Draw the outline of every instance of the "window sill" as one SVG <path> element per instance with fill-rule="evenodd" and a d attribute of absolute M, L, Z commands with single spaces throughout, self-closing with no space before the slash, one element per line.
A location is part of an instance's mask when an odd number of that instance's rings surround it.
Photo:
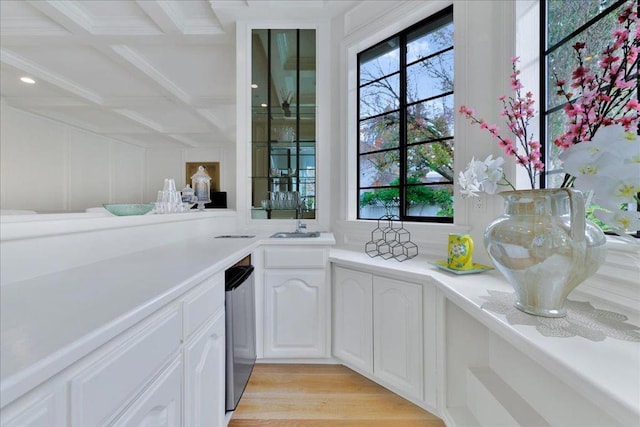
<path fill-rule="evenodd" d="M 621 239 L 615 236 L 607 236 L 607 253 L 605 262 L 593 276 L 587 280 L 576 289 L 577 292 L 590 295 L 608 301 L 612 301 L 618 304 L 634 309 L 640 306 L 640 282 L 638 278 L 640 274 L 640 240 L 637 245 Z"/>

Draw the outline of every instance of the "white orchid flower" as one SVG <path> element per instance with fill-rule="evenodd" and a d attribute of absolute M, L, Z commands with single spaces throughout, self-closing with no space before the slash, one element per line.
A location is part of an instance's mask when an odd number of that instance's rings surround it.
<path fill-rule="evenodd" d="M 489 194 L 494 194 L 497 190 L 500 181 L 504 179 L 504 175 L 502 167 L 504 160 L 502 157 L 494 158 L 490 154 L 484 161 L 476 160 L 472 158 L 464 172 L 459 173 L 458 183 L 462 195 L 466 197 L 478 197 L 480 192 L 485 192 Z"/>
<path fill-rule="evenodd" d="M 591 150 L 592 142 L 584 142 L 573 146 L 560 155 L 560 159 L 563 160 L 563 167 L 566 172 L 577 178 L 584 175 L 596 175 L 609 174 L 619 166 L 623 164 L 623 159 L 608 151 L 598 150 Z"/>
<path fill-rule="evenodd" d="M 595 154 L 597 152 L 605 152 L 610 153 L 628 162 L 640 162 L 640 141 L 635 133 L 627 131 L 620 125 L 615 125 L 600 128 L 593 138 L 591 142 L 587 142 L 583 148 L 587 148 Z M 584 144 L 575 144 L 579 146 Z"/>
<path fill-rule="evenodd" d="M 628 133 L 623 126 L 619 125 L 613 125 L 609 126 L 600 127 L 590 142 L 599 143 L 603 143 L 603 146 L 608 146 L 614 141 L 620 141 L 626 138 Z"/>
<path fill-rule="evenodd" d="M 613 210 L 617 210 L 621 204 L 631 203 L 635 202 L 635 198 L 640 189 L 640 184 L 639 180 L 623 179 L 606 176 L 592 176 L 575 179 L 574 187 L 584 192 L 591 190 L 594 191 L 593 202 Z"/>
<path fill-rule="evenodd" d="M 640 141 L 636 134 L 625 131 L 622 126 L 607 126 L 599 129 L 592 141 L 588 141 L 572 146 L 560 155 L 565 171 L 575 177 L 574 187 L 584 192 L 593 192 L 593 202 L 604 208 L 595 212 L 596 217 L 617 231 L 634 230 L 640 229 L 640 221 L 639 214 L 634 211 L 623 211 L 619 208 L 624 204 L 637 203 L 640 190 Z"/>
<path fill-rule="evenodd" d="M 485 192 L 489 194 L 494 194 L 497 190 L 498 186 L 498 182 L 502 179 L 503 173 L 502 164 L 504 163 L 504 159 L 500 157 L 493 159 L 491 154 L 482 163 L 485 169 L 484 172 L 485 178 L 482 182 L 483 186 Z"/>
<path fill-rule="evenodd" d="M 482 190 L 480 184 L 477 180 L 470 166 L 465 172 L 460 172 L 459 175 L 458 185 L 459 185 L 461 193 L 463 197 L 479 197 L 479 194 Z"/>
<path fill-rule="evenodd" d="M 640 214 L 636 211 L 624 211 L 620 210 L 608 211 L 599 209 L 594 212 L 594 215 L 603 222 L 611 227 L 620 234 L 622 235 L 630 230 L 636 230 L 640 229 Z"/>

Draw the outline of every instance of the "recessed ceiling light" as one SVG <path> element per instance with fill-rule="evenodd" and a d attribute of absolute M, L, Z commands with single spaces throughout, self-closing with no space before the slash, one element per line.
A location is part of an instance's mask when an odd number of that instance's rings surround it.
<path fill-rule="evenodd" d="M 20 78 L 21 81 L 28 84 L 35 84 L 36 82 L 33 78 L 25 76 L 24 76 Z"/>
<path fill-rule="evenodd" d="M 251 83 L 251 88 L 256 89 L 258 88 L 258 85 L 254 83 L 252 85 Z"/>
<path fill-rule="evenodd" d="M 265 107 L 266 109 L 267 105 L 266 103 L 262 103 L 261 106 L 261 107 Z"/>

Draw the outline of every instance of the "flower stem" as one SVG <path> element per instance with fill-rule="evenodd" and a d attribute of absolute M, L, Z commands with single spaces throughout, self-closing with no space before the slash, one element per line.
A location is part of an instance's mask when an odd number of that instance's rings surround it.
<path fill-rule="evenodd" d="M 503 174 L 502 179 L 507 183 L 505 184 L 500 184 L 498 185 L 508 186 L 514 191 L 516 190 L 515 186 L 506 178 L 506 176 L 503 171 Z"/>

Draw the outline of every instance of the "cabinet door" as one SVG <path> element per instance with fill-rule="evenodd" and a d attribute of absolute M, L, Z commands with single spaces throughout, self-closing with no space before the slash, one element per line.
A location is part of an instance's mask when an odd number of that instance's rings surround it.
<path fill-rule="evenodd" d="M 182 332 L 181 316 L 175 305 L 150 317 L 130 332 L 118 337 L 110 351 L 106 351 L 94 362 L 86 366 L 79 374 L 72 378 L 70 386 L 71 406 L 70 410 L 72 427 L 83 427 L 109 424 L 114 418 L 124 410 L 180 349 Z"/>
<path fill-rule="evenodd" d="M 115 427 L 126 426 L 180 427 L 182 418 L 182 396 L 181 392 L 182 382 L 182 367 L 181 358 L 177 357 L 152 383 L 149 387 L 113 425 Z"/>
<path fill-rule="evenodd" d="M 422 400 L 423 375 L 422 289 L 419 285 L 375 276 L 373 280 L 374 322 L 374 373 L 376 377 L 418 399 Z"/>
<path fill-rule="evenodd" d="M 67 418 L 66 383 L 60 382 L 51 387 L 41 387 L 3 408 L 0 414 L 0 425 L 3 427 L 40 427 L 49 426 L 54 427 L 67 425 Z"/>
<path fill-rule="evenodd" d="M 224 311 L 211 321 L 185 345 L 185 426 L 194 427 L 215 427 L 224 426 L 225 420 L 225 322 Z"/>
<path fill-rule="evenodd" d="M 319 271 L 289 270 L 285 271 L 266 271 L 264 277 L 264 357 L 327 357 L 326 350 L 327 315 L 326 288 L 326 276 L 323 270 Z"/>
<path fill-rule="evenodd" d="M 351 366 L 372 373 L 373 369 L 373 332 L 372 328 L 373 318 L 372 310 L 373 304 L 372 288 L 373 278 L 371 274 L 335 266 L 334 271 L 333 307 L 334 319 L 333 331 L 334 343 L 333 351 L 335 356 Z"/>

